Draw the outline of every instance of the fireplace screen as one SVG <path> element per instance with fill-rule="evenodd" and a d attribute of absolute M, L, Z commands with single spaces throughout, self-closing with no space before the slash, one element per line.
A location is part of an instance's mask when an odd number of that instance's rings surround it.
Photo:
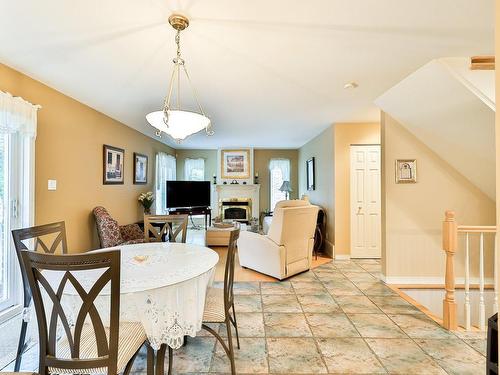
<path fill-rule="evenodd" d="M 235 198 L 229 199 L 220 201 L 219 211 L 221 216 L 223 220 L 232 221 L 249 221 L 251 218 L 251 199 Z"/>
<path fill-rule="evenodd" d="M 247 220 L 247 212 L 246 208 L 236 207 L 226 207 L 224 210 L 224 219 L 229 220 Z"/>

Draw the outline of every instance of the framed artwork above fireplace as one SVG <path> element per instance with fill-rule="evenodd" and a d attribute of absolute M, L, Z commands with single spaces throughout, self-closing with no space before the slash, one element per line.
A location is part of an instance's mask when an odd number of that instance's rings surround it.
<path fill-rule="evenodd" d="M 246 149 L 239 150 L 221 150 L 221 179 L 249 179 L 251 166 L 250 165 L 250 150 Z"/>

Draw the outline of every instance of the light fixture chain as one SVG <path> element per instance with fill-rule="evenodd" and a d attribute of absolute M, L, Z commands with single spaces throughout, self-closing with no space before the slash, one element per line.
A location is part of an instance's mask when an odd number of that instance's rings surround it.
<path fill-rule="evenodd" d="M 177 30 L 175 38 L 175 40 L 177 47 L 177 57 L 179 60 L 181 56 L 180 43 L 180 30 Z"/>
<path fill-rule="evenodd" d="M 191 122 L 193 126 L 204 126 L 207 135 L 213 135 L 214 133 L 210 119 L 206 116 L 203 108 L 199 100 L 197 91 L 192 82 L 186 67 L 184 59 L 181 56 L 180 35 L 180 31 L 184 30 L 189 24 L 188 19 L 180 15 L 173 15 L 169 18 L 169 22 L 176 31 L 175 37 L 176 49 L 176 55 L 173 60 L 174 66 L 172 72 L 167 94 L 164 99 L 163 104 L 162 116 L 163 124 L 159 124 L 157 118 L 159 111 L 152 112 L 146 116 L 149 123 L 157 129 L 156 135 L 160 137 L 165 125 L 167 128 L 165 132 L 174 138 L 177 143 L 180 143 L 182 139 L 200 130 L 192 131 L 187 128 L 183 130 L 185 121 Z M 181 65 L 185 74 L 198 108 L 199 113 L 181 109 Z M 173 112 L 181 112 L 183 117 L 178 118 L 177 115 L 170 118 Z M 200 115 L 206 118 L 200 120 Z M 177 90 L 176 94 L 173 90 Z M 176 107 L 176 110 L 171 109 Z"/>

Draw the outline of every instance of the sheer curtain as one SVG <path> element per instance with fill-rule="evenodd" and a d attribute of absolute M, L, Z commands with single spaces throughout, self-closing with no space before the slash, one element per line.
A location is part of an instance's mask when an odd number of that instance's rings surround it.
<path fill-rule="evenodd" d="M 205 160 L 202 158 L 193 159 L 189 158 L 186 158 L 185 161 L 184 173 L 186 181 L 204 181 L 205 179 L 204 174 L 205 176 Z"/>
<path fill-rule="evenodd" d="M 290 159 L 271 159 L 269 164 L 270 178 L 270 210 L 274 210 L 276 203 L 282 200 L 286 200 L 286 193 L 279 190 L 284 180 L 285 181 L 290 181 Z"/>
<path fill-rule="evenodd" d="M 176 180 L 176 157 L 161 152 L 156 155 L 155 185 L 155 214 L 162 214 L 166 213 L 167 200 L 166 191 L 166 181 L 171 180 Z"/>
<path fill-rule="evenodd" d="M 9 308 L 19 303 L 19 285 L 17 260 L 15 259 L 10 233 L 12 229 L 32 226 L 34 222 L 34 173 L 35 141 L 37 129 L 37 112 L 40 106 L 34 105 L 19 97 L 15 97 L 8 93 L 0 91 L 0 316 L 2 310 Z"/>

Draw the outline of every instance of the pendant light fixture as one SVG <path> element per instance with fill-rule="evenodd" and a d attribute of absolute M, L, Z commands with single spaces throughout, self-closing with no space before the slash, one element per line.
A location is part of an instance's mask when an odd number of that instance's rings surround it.
<path fill-rule="evenodd" d="M 210 136 L 214 134 L 212 128 L 210 119 L 206 116 L 198 99 L 197 93 L 191 82 L 190 77 L 186 68 L 185 61 L 181 56 L 180 43 L 180 32 L 188 27 L 189 21 L 184 15 L 174 14 L 169 17 L 169 23 L 176 31 L 175 42 L 177 46 L 177 52 L 176 56 L 173 60 L 174 65 L 167 94 L 164 100 L 162 110 L 151 112 L 145 116 L 150 125 L 157 129 L 156 135 L 160 137 L 162 133 L 166 133 L 178 143 L 187 137 L 200 131 L 205 129 L 206 134 Z M 183 71 L 190 87 L 198 108 L 197 112 L 182 109 L 180 97 L 181 85 L 181 75 Z M 175 103 L 171 103 L 173 93 L 177 99 Z M 176 93 L 174 94 L 174 88 L 175 87 Z"/>

